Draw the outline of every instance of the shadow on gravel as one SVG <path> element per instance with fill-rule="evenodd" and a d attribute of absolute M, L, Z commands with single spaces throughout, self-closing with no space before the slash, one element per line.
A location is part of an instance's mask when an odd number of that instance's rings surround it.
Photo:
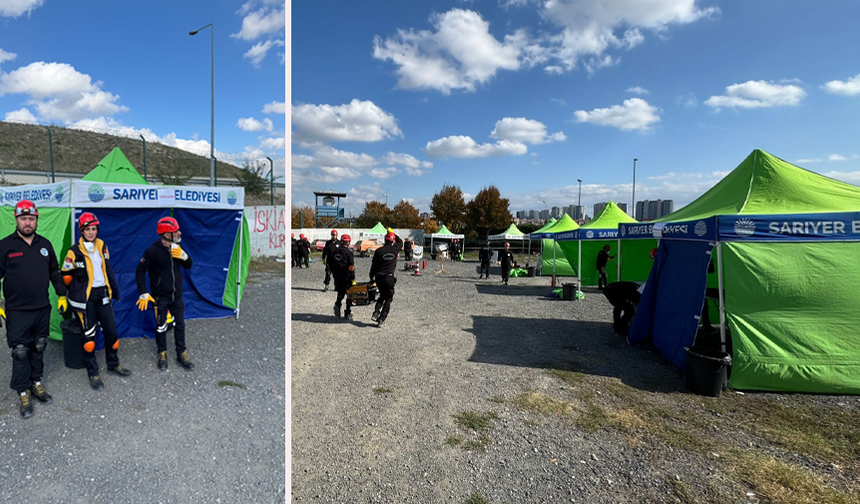
<path fill-rule="evenodd" d="M 318 288 L 300 287 L 293 286 L 292 288 L 291 286 L 291 290 L 302 291 L 312 291 L 323 292 L 322 288 Z"/>
<path fill-rule="evenodd" d="M 368 322 L 360 321 L 361 314 L 356 312 L 355 307 L 354 307 L 352 312 L 356 320 L 350 321 L 343 319 L 336 319 L 333 314 L 329 315 L 314 313 L 293 313 L 291 319 L 292 320 L 313 323 L 334 324 L 341 324 L 362 327 L 375 327 L 378 325 L 374 322 L 370 321 L 370 314 L 368 311 L 367 318 Z"/>
<path fill-rule="evenodd" d="M 670 392 L 684 388 L 683 378 L 676 368 L 662 361 L 660 355 L 646 348 L 629 346 L 623 337 L 613 334 L 611 323 L 547 319 L 530 319 L 505 317 L 473 316 L 473 327 L 470 331 L 476 336 L 476 347 L 468 361 L 512 366 L 553 369 L 577 372 L 584 374 L 617 378 L 630 387 L 652 392 Z"/>
<path fill-rule="evenodd" d="M 550 299 L 549 296 L 554 288 L 547 286 L 521 285 L 515 285 L 516 279 L 511 279 L 508 285 L 503 284 L 500 279 L 487 281 L 479 280 L 475 282 L 490 282 L 488 283 L 475 283 L 475 288 L 479 294 L 492 295 L 521 296 L 534 297 Z"/>

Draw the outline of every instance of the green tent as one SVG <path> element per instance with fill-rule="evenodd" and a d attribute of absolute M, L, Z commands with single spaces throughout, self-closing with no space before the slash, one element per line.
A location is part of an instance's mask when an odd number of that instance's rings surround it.
<path fill-rule="evenodd" d="M 544 226 L 543 231 L 539 230 L 529 236 L 534 237 L 538 236 L 541 240 L 541 251 L 540 272 L 540 276 L 576 276 L 577 262 L 566 257 L 564 253 L 559 246 L 555 239 L 556 234 L 576 230 L 580 227 L 568 214 L 564 214 L 559 220 L 549 227 Z"/>
<path fill-rule="evenodd" d="M 100 182 L 140 184 L 149 184 L 128 160 L 119 147 L 115 147 L 112 151 L 99 162 L 96 167 L 84 176 L 81 180 Z"/>
<path fill-rule="evenodd" d="M 367 231 L 362 234 L 363 238 L 383 238 L 387 233 L 387 228 L 379 221 L 374 227 Z"/>
<path fill-rule="evenodd" d="M 755 150 L 734 170 L 694 202 L 651 225 L 653 232 L 661 236 L 661 244 L 628 339 L 632 343 L 650 341 L 665 357 L 683 369 L 685 365 L 684 347 L 693 344 L 707 284 L 716 285 L 716 297 L 724 299 L 718 316 L 710 310 L 711 321 L 720 320 L 721 338 L 732 350 L 733 362 L 729 386 L 740 389 L 860 394 L 860 339 L 857 335 L 860 275 L 860 188 L 797 167 L 762 150 Z M 713 259 L 714 273 L 708 275 L 709 264 Z"/>
<path fill-rule="evenodd" d="M 515 223 L 511 223 L 511 225 L 504 231 L 500 233 L 488 236 L 488 241 L 513 240 L 524 240 L 528 237 L 521 231 L 517 227 Z"/>
<path fill-rule="evenodd" d="M 598 252 L 607 244 L 614 250 L 609 253 L 616 258 L 606 266 L 608 282 L 639 276 L 644 280 L 650 271 L 651 263 L 648 253 L 657 241 L 652 239 L 644 253 L 630 247 L 625 261 L 618 251 L 618 225 L 622 223 L 633 223 L 638 222 L 625 212 L 613 201 L 609 201 L 607 205 L 590 221 L 580 227 L 578 233 L 568 233 L 557 235 L 557 242 L 568 261 L 580 265 L 579 276 L 581 286 L 598 285 L 598 273 L 595 267 Z M 622 266 L 628 267 L 624 271 L 628 277 L 622 275 Z"/>

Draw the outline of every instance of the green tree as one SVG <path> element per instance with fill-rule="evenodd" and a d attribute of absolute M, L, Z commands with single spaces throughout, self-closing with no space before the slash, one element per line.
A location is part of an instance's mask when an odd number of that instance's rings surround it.
<path fill-rule="evenodd" d="M 237 171 L 236 175 L 239 183 L 245 190 L 246 194 L 254 196 L 263 194 L 269 188 L 267 180 L 263 177 L 264 169 L 268 166 L 260 161 L 254 162 L 246 159 L 243 163 L 242 169 Z"/>
<path fill-rule="evenodd" d="M 391 221 L 392 211 L 386 204 L 378 201 L 370 201 L 365 204 L 365 207 L 360 215 L 356 217 L 355 226 L 361 228 L 370 228 L 374 226 L 379 222 L 388 227 L 393 227 L 387 223 Z"/>
<path fill-rule="evenodd" d="M 458 186 L 444 184 L 442 190 L 434 195 L 430 204 L 430 208 L 436 219 L 448 227 L 448 229 L 455 233 L 460 233 L 464 226 L 466 207 L 462 191 Z"/>
<path fill-rule="evenodd" d="M 491 185 L 482 189 L 466 206 L 466 221 L 468 228 L 476 233 L 476 238 L 483 239 L 491 233 L 504 231 L 513 220 L 509 210 L 509 199 L 501 198 L 499 190 Z"/>
<path fill-rule="evenodd" d="M 439 231 L 440 227 L 436 220 L 428 218 L 423 223 L 425 235 L 428 235 Z"/>
<path fill-rule="evenodd" d="M 392 210 L 390 227 L 406 229 L 417 229 L 421 227 L 421 219 L 417 208 L 407 201 L 402 199 Z"/>

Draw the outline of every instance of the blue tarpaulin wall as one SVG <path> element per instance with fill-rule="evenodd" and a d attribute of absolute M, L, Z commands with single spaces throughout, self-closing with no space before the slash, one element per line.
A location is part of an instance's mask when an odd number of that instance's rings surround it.
<path fill-rule="evenodd" d="M 707 272 L 714 243 L 705 241 L 684 241 L 662 239 L 635 317 L 631 326 L 628 338 L 630 345 L 651 341 L 654 347 L 671 362 L 682 370 L 686 369 L 686 357 L 684 347 L 691 346 L 695 338 L 707 286 Z"/>

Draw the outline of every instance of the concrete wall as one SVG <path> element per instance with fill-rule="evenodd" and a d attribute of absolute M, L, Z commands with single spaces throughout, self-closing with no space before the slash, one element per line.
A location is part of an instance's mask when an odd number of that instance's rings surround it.
<path fill-rule="evenodd" d="M 326 240 L 330 239 L 332 228 L 297 228 L 289 230 L 297 238 L 303 233 L 311 243 L 317 239 L 322 239 Z M 394 232 L 402 238 L 411 237 L 413 241 L 419 245 L 423 243 L 424 233 L 422 229 L 402 229 L 394 228 Z M 353 243 L 359 240 L 363 239 L 363 234 L 369 231 L 370 228 L 359 228 L 335 227 L 339 235 L 345 234 L 349 234 Z"/>
<path fill-rule="evenodd" d="M 248 206 L 244 208 L 245 216 L 248 222 L 251 251 L 251 257 L 271 256 L 286 257 L 288 242 L 285 229 L 286 207 L 281 205 L 273 206 Z"/>

